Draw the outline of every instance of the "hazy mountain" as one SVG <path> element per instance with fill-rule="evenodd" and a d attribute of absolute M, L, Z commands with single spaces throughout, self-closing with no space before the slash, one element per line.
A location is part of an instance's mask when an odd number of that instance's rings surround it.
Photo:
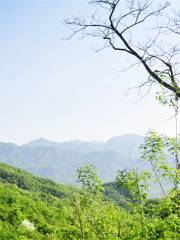
<path fill-rule="evenodd" d="M 28 143 L 27 143 L 22 146 L 27 147 L 32 147 L 36 148 L 37 147 L 58 147 L 59 145 L 59 143 L 45 139 L 46 138 L 40 138 L 33 140 Z"/>
<path fill-rule="evenodd" d="M 38 138 L 38 139 L 32 141 L 28 143 L 23 145 L 23 146 L 28 147 L 34 147 L 32 148 L 39 147 L 48 147 L 57 148 L 62 150 L 73 151 L 82 153 L 88 153 L 93 151 L 97 151 L 102 149 L 103 143 L 92 141 L 94 142 L 87 142 L 79 140 L 77 140 L 65 142 L 60 143 L 47 140 L 47 139 L 42 138 Z"/>
<path fill-rule="evenodd" d="M 99 142 L 87 142 L 78 140 L 60 143 L 51 141 L 41 138 L 32 141 L 21 146 L 8 143 L 0 143 L 0 161 L 29 171 L 39 176 L 46 177 L 64 183 L 75 183 L 75 171 L 84 164 L 90 163 L 95 166 L 99 175 L 104 181 L 108 181 L 114 179 L 118 169 L 123 169 L 131 165 L 136 165 L 139 158 L 138 148 L 143 142 L 143 137 L 135 134 L 129 134 L 112 138 L 105 143 Z"/>
<path fill-rule="evenodd" d="M 127 134 L 118 137 L 114 137 L 109 140 L 105 143 L 105 148 L 111 150 L 117 151 L 122 153 L 123 152 L 127 153 L 128 150 L 129 152 L 134 149 L 136 152 L 139 147 L 141 143 L 142 144 L 144 140 L 144 137 L 139 135 L 133 134 Z"/>

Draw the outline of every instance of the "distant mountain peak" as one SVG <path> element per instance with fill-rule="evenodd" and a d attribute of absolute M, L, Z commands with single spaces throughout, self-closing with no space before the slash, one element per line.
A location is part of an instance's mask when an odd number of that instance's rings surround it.
<path fill-rule="evenodd" d="M 106 142 L 116 141 L 123 140 L 123 141 L 127 139 L 130 140 L 131 139 L 135 140 L 133 139 L 143 139 L 145 138 L 141 135 L 136 134 L 132 133 L 128 133 L 126 134 L 122 134 L 124 135 L 116 136 L 111 138 Z"/>
<path fill-rule="evenodd" d="M 5 162 L 5 163 L 25 169 L 39 176 L 50 178 L 60 182 L 75 183 L 75 177 L 74 175 L 77 169 L 87 163 L 94 165 L 101 178 L 105 181 L 112 180 L 116 175 L 118 169 L 124 169 L 130 167 L 130 160 L 132 165 L 136 165 L 139 159 L 139 146 L 144 142 L 144 137 L 136 134 L 124 134 L 124 135 L 111 138 L 111 139 L 106 142 L 84 141 L 79 140 L 60 142 L 51 141 L 42 137 L 37 138 L 21 146 L 12 145 L 4 143 L 5 144 L 0 144 L 0 161 Z"/>
<path fill-rule="evenodd" d="M 23 146 L 30 147 L 53 147 L 59 145 L 59 143 L 52 141 L 49 140 L 42 137 L 40 137 L 38 138 L 33 140 L 23 145 Z"/>

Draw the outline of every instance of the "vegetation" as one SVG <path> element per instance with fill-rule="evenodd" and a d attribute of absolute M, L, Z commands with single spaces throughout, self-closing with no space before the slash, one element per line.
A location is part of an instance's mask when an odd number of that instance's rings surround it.
<path fill-rule="evenodd" d="M 57 184 L 51 180 L 38 177 L 34 177 L 33 175 L 22 170 L 18 168 L 11 167 L 5 164 L 1 163 L 0 164 L 0 180 L 3 182 L 7 182 L 12 184 L 16 184 L 19 188 L 32 191 L 35 192 L 41 192 L 53 195 L 54 196 L 59 198 L 64 197 L 68 195 L 72 192 L 73 188 L 69 185 L 65 186 L 63 185 Z"/>
<path fill-rule="evenodd" d="M 174 109 L 176 138 L 172 138 L 166 137 L 158 134 L 154 131 L 149 131 L 145 137 L 145 142 L 141 147 L 141 160 L 138 166 L 142 166 L 145 162 L 151 167 L 151 171 L 143 171 L 137 167 L 133 169 L 120 170 L 116 178 L 115 186 L 127 191 L 125 209 L 121 206 L 115 205 L 112 202 L 118 203 L 118 195 L 111 192 L 111 184 L 108 193 L 113 201 L 107 204 L 102 195 L 101 191 L 96 191 L 96 198 L 89 187 L 90 201 L 97 204 L 99 198 L 101 201 L 98 206 L 101 212 L 100 219 L 96 218 L 98 209 L 93 217 L 95 223 L 90 237 L 85 230 L 90 218 L 84 218 L 84 206 L 80 208 L 80 203 L 78 206 L 80 233 L 80 239 L 133 239 L 140 240 L 145 239 L 178 240 L 180 235 L 180 163 L 179 159 L 180 151 L 180 147 L 178 143 L 178 119 L 180 94 L 178 57 L 179 53 L 178 40 L 180 32 L 180 14 L 170 8 L 168 3 L 164 1 L 160 4 L 159 1 L 155 2 L 147 0 L 90 0 L 89 4 L 95 6 L 95 10 L 90 17 L 81 17 L 77 16 L 65 21 L 72 31 L 71 38 L 77 35 L 81 37 L 91 37 L 103 40 L 103 45 L 99 50 L 110 48 L 118 53 L 129 55 L 128 62 L 134 61 L 127 69 L 137 66 L 139 72 L 141 66 L 147 75 L 147 80 L 142 83 L 139 87 L 148 86 L 148 92 L 152 85 L 156 83 L 160 88 L 156 94 L 156 99 L 162 104 Z M 152 189 L 154 181 L 159 188 L 163 197 L 153 199 L 150 197 L 149 193 Z M 88 184 L 85 189 L 84 182 L 81 188 L 87 191 Z M 81 193 L 81 200 L 77 201 L 84 203 L 84 199 Z M 95 211 L 96 207 L 92 207 L 90 215 Z M 172 160 L 168 162 L 167 152 Z M 104 215 L 104 204 L 106 204 L 107 208 Z M 85 174 L 87 169 L 84 167 L 83 173 Z M 137 34 L 139 30 L 144 34 Z M 101 189 L 97 182 L 97 189 Z M 165 188 L 168 184 L 169 189 Z"/>
<path fill-rule="evenodd" d="M 0 164 L 0 240 L 24 240 L 29 239 L 42 240 L 117 240 L 179 240 L 180 232 L 180 166 L 179 161 L 180 147 L 178 143 L 177 124 L 179 89 L 179 82 L 176 76 L 176 64 L 172 62 L 177 53 L 177 49 L 172 50 L 168 55 L 163 52 L 153 55 L 151 51 L 155 50 L 161 31 L 147 43 L 145 48 L 135 45 L 129 37 L 136 26 L 146 22 L 148 18 L 160 16 L 167 7 L 167 4 L 159 6 L 156 11 L 151 10 L 152 4 L 147 0 L 137 1 L 131 0 L 127 1 L 129 10 L 119 17 L 117 11 L 121 6 L 121 1 L 115 0 L 97 0 L 89 2 L 108 12 L 108 20 L 101 21 L 94 14 L 89 25 L 85 19 L 77 18 L 66 23 L 76 27 L 74 34 L 84 31 L 89 36 L 101 37 L 115 50 L 127 53 L 135 57 L 140 65 L 144 66 L 148 74 L 148 83 L 157 82 L 162 88 L 157 94 L 156 98 L 160 103 L 173 108 L 175 112 L 176 126 L 176 138 L 170 138 L 159 134 L 151 130 L 146 134 L 144 144 L 140 146 L 141 158 L 139 166 L 148 163 L 152 170 L 146 171 L 139 168 L 119 170 L 114 182 L 103 184 L 97 175 L 93 166 L 87 165 L 77 169 L 77 182 L 82 186 L 77 189 L 70 186 L 60 185 L 46 179 L 38 178 L 19 169 L 10 167 L 4 164 Z M 150 194 L 155 182 L 161 192 L 161 197 L 152 198 Z M 180 34 L 173 27 L 180 24 L 177 19 L 168 31 L 174 34 Z M 133 22 L 129 25 L 123 24 L 127 17 L 133 18 Z M 86 32 L 90 28 L 96 31 Z M 166 185 L 171 186 L 167 190 Z M 117 42 L 121 44 L 116 46 Z M 173 160 L 168 162 L 169 158 Z"/>
<path fill-rule="evenodd" d="M 179 170 L 167 165 L 165 160 L 164 145 L 163 140 L 169 146 L 169 150 L 174 156 L 174 151 L 171 139 L 165 138 L 152 131 L 147 134 L 145 144 L 141 146 L 142 156 L 142 161 L 153 161 L 153 170 L 155 174 L 148 172 L 141 172 L 136 169 L 119 171 L 116 178 L 115 182 L 111 183 L 103 184 L 97 175 L 95 170 L 91 165 L 87 165 L 81 168 L 77 171 L 77 180 L 81 185 L 81 189 L 75 189 L 72 187 L 59 185 L 51 181 L 35 177 L 19 169 L 13 168 L 4 164 L 0 164 L 0 234 L 0 239 L 34 239 L 91 240 L 120 240 L 129 240 L 133 239 L 140 240 L 145 239 L 150 240 L 154 239 L 169 240 L 171 239 L 178 240 L 180 232 L 180 203 L 179 180 Z M 151 199 L 148 195 L 150 178 L 158 181 L 164 194 L 162 198 Z M 163 183 L 162 178 L 168 178 L 172 183 L 172 187 L 167 193 L 163 188 Z"/>

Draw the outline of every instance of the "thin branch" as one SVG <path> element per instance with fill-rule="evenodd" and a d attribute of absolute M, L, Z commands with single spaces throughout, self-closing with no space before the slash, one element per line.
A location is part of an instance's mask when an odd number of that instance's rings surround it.
<path fill-rule="evenodd" d="M 176 78 L 177 74 L 173 60 L 175 57 L 177 52 L 175 49 L 168 53 L 164 51 L 158 42 L 160 36 L 162 32 L 162 28 L 160 26 L 158 33 L 153 39 L 148 41 L 144 47 L 139 44 L 135 46 L 135 42 L 131 36 L 127 35 L 132 33 L 136 26 L 140 26 L 146 22 L 153 17 L 159 17 L 169 5 L 166 3 L 163 5 L 159 5 L 154 11 L 152 8 L 152 3 L 148 0 L 128 0 L 128 10 L 126 9 L 124 13 L 119 14 L 119 9 L 121 9 L 121 0 L 91 0 L 89 4 L 95 4 L 102 9 L 106 8 L 104 17 L 101 13 L 100 19 L 95 17 L 95 13 L 91 18 L 91 20 L 89 23 L 83 18 L 76 17 L 71 20 L 66 20 L 67 25 L 75 27 L 75 29 L 70 37 L 71 38 L 75 35 L 82 33 L 83 37 L 89 36 L 98 37 L 102 38 L 105 42 L 105 45 L 99 49 L 103 49 L 107 47 L 111 47 L 114 51 L 124 52 L 132 56 L 137 59 L 139 63 L 143 66 L 149 75 L 151 81 L 155 81 L 167 89 L 172 92 L 180 99 L 180 87 Z M 180 16 L 174 23 L 176 27 L 179 26 L 180 20 L 179 22 Z M 162 53 L 152 53 L 154 49 L 158 49 Z M 129 23 L 128 18 L 133 18 L 133 23 Z M 162 74 L 167 75 L 167 80 Z M 154 69 L 156 65 L 159 68 Z M 126 25 L 125 27 L 124 21 L 126 21 Z M 172 28 L 173 30 L 176 28 Z"/>

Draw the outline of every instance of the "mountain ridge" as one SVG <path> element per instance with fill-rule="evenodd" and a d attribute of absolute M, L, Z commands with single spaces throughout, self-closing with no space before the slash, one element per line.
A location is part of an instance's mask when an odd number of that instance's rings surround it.
<path fill-rule="evenodd" d="M 95 166 L 100 177 L 104 182 L 113 180 L 117 174 L 117 170 L 127 168 L 130 166 L 130 160 L 132 160 L 135 165 L 139 158 L 138 148 L 143 142 L 143 136 L 132 134 L 125 134 L 125 135 L 114 137 L 105 142 L 89 142 L 76 140 L 59 143 L 42 138 L 39 138 L 22 145 L 18 145 L 11 143 L 0 143 L 0 161 L 13 166 L 21 168 L 41 177 L 45 177 L 53 180 L 57 182 L 75 184 L 75 176 L 76 170 L 85 164 L 91 164 Z M 133 160 L 130 159 L 133 155 Z"/>
<path fill-rule="evenodd" d="M 131 137 L 144 138 L 144 136 L 142 135 L 137 134 L 133 133 L 126 133 L 121 135 L 112 137 L 106 140 L 107 141 L 103 141 L 91 140 L 89 141 L 78 139 L 63 141 L 58 141 L 50 140 L 46 138 L 42 137 L 39 137 L 28 142 L 23 144 L 16 144 L 14 145 L 23 146 L 31 146 L 31 143 L 34 147 L 36 142 L 38 144 L 36 145 L 42 144 L 42 146 L 45 142 L 45 146 L 47 143 L 51 144 L 55 144 L 55 145 L 71 143 L 79 144 L 83 143 L 92 144 L 107 144 L 107 143 L 112 141 L 113 140 L 118 140 L 122 138 L 127 138 Z M 12 144 L 14 144 L 13 142 Z"/>

